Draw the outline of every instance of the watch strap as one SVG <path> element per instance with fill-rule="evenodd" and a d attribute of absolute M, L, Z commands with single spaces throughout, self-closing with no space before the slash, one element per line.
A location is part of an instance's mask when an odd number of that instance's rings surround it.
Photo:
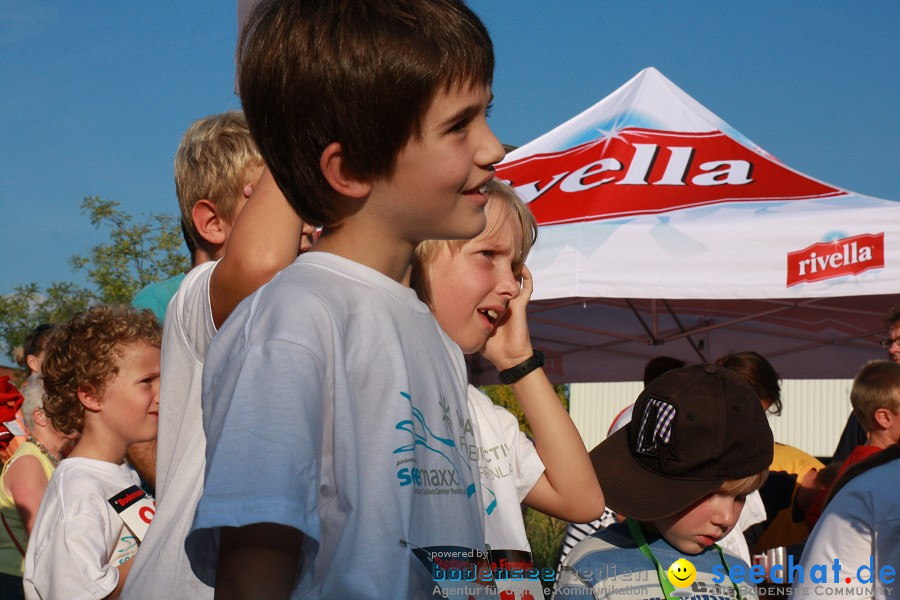
<path fill-rule="evenodd" d="M 509 385 L 518 381 L 533 371 L 545 365 L 545 355 L 541 350 L 534 349 L 532 356 L 524 361 L 512 367 L 502 370 L 499 374 L 499 379 L 502 384 Z"/>

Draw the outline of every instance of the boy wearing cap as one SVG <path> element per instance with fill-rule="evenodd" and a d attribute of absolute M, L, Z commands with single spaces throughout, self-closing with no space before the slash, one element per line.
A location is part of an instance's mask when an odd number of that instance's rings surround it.
<path fill-rule="evenodd" d="M 737 373 L 712 365 L 697 365 L 667 372 L 648 385 L 635 402 L 633 420 L 590 451 L 591 459 L 609 508 L 629 518 L 590 536 L 576 545 L 562 565 L 555 597 L 590 597 L 599 599 L 640 598 L 645 599 L 691 597 L 699 594 L 708 599 L 758 598 L 754 585 L 748 582 L 749 565 L 715 544 L 735 526 L 747 495 L 763 484 L 773 453 L 773 436 L 761 405 L 753 389 Z"/>

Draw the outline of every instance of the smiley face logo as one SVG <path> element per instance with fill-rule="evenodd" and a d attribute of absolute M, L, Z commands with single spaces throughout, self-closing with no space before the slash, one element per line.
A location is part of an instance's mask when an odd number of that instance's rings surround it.
<path fill-rule="evenodd" d="M 673 586 L 679 588 L 690 586 L 695 581 L 697 572 L 693 564 L 683 557 L 671 564 L 667 572 L 668 577 Z"/>

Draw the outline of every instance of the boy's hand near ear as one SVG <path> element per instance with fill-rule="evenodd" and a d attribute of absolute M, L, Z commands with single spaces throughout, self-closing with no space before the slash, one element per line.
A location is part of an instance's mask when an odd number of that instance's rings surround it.
<path fill-rule="evenodd" d="M 524 500 L 525 505 L 560 519 L 579 523 L 588 522 L 601 516 L 605 507 L 603 495 L 581 437 L 542 368 L 537 368 L 511 385 L 532 429 L 534 445 L 546 469 Z M 510 368 L 530 358 L 534 352 L 527 324 L 526 308 L 533 291 L 533 281 L 530 271 L 523 265 L 521 293 L 514 298 L 481 352 L 499 370 Z"/>
<path fill-rule="evenodd" d="M 532 357 L 533 349 L 528 328 L 526 309 L 533 292 L 533 281 L 530 271 L 523 265 L 521 290 L 518 296 L 510 301 L 507 310 L 499 320 L 494 330 L 488 338 L 484 346 L 480 353 L 500 371 L 514 366 Z"/>

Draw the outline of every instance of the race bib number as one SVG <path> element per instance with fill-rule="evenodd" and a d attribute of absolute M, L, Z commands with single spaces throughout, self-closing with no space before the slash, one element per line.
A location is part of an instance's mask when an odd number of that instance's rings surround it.
<path fill-rule="evenodd" d="M 125 489 L 111 497 L 108 500 L 124 523 L 131 535 L 140 543 L 144 538 L 155 513 L 155 502 L 154 498 L 136 485 Z"/>

